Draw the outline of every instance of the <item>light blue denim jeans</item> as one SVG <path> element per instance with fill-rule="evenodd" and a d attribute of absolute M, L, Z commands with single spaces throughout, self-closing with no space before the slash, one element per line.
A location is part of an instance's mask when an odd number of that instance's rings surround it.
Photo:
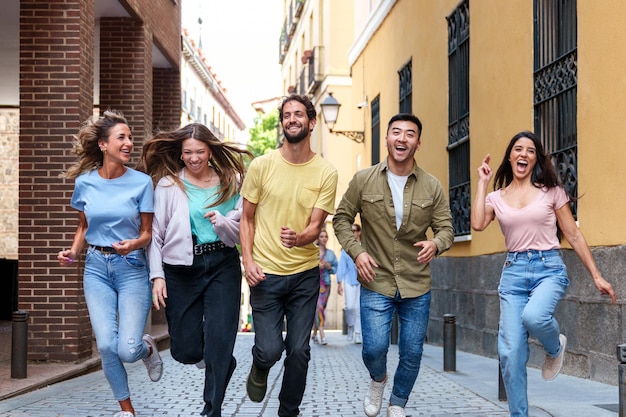
<path fill-rule="evenodd" d="M 390 337 L 391 325 L 394 313 L 397 309 L 399 321 L 399 362 L 393 380 L 393 388 L 389 403 L 396 406 L 405 407 L 419 372 L 429 316 L 431 292 L 415 298 L 403 298 L 397 293 L 395 297 L 389 297 L 372 291 L 361 286 L 360 302 L 362 329 L 362 355 L 364 363 L 370 374 L 370 377 L 376 381 L 382 381 L 387 374 L 387 355 L 390 343 Z"/>
<path fill-rule="evenodd" d="M 86 301 L 104 373 L 112 389 L 116 400 L 120 401 L 130 398 L 127 375 L 123 362 L 132 363 L 149 355 L 149 348 L 142 338 L 144 329 L 151 304 L 151 287 L 146 259 L 145 250 L 135 250 L 124 256 L 117 254 L 104 254 L 90 247 L 86 255 L 84 275 L 84 289 Z"/>
<path fill-rule="evenodd" d="M 526 366 L 529 358 L 529 350 L 528 339 L 529 335 L 538 339 L 543 346 L 547 355 L 554 357 L 560 353 L 559 326 L 553 315 L 569 284 L 566 267 L 563 262 L 560 251 L 556 249 L 547 251 L 538 251 L 512 252 L 508 254 L 503 268 L 499 286 L 500 310 L 498 349 L 510 413 L 512 417 L 528 417 L 527 376 Z"/>

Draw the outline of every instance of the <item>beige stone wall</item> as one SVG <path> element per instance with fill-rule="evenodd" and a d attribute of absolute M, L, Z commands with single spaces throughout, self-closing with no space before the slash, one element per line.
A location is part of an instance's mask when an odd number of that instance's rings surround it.
<path fill-rule="evenodd" d="M 0 258 L 17 259 L 18 247 L 18 185 L 19 181 L 18 174 L 19 130 L 19 110 L 14 108 L 0 108 L 0 231 Z"/>

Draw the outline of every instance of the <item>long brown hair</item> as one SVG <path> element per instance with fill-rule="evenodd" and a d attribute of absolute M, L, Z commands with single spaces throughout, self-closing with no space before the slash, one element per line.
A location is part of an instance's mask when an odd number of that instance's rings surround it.
<path fill-rule="evenodd" d="M 84 123 L 75 137 L 74 146 L 72 150 L 73 154 L 77 155 L 78 159 L 76 163 L 59 176 L 66 178 L 75 178 L 84 172 L 96 169 L 102 166 L 104 156 L 98 144 L 98 140 L 108 141 L 110 129 L 119 124 L 124 124 L 128 126 L 127 120 L 120 112 L 113 110 L 108 110 L 103 113 L 103 116 L 96 120 L 90 119 Z"/>
<path fill-rule="evenodd" d="M 137 169 L 150 175 L 156 185 L 160 179 L 166 176 L 171 176 L 176 184 L 184 190 L 184 184 L 179 178 L 178 173 L 185 165 L 181 158 L 183 141 L 192 138 L 207 144 L 211 152 L 211 163 L 220 180 L 220 187 L 218 191 L 218 199 L 210 206 L 216 206 L 233 197 L 238 191 L 245 174 L 244 156 L 248 156 L 251 160 L 254 156 L 247 150 L 240 147 L 234 143 L 222 142 L 204 125 L 197 123 L 192 123 L 173 131 L 158 133 L 143 145 L 143 150 Z"/>

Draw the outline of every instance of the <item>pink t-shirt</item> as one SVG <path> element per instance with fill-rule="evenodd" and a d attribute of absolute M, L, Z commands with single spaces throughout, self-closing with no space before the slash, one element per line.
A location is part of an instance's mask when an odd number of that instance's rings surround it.
<path fill-rule="evenodd" d="M 569 198 L 564 189 L 560 187 L 544 188 L 540 189 L 534 201 L 522 208 L 514 208 L 510 206 L 502 199 L 500 190 L 492 192 L 487 195 L 485 203 L 493 207 L 498 221 L 505 238 L 506 247 L 509 252 L 517 252 L 531 249 L 538 250 L 548 250 L 560 248 L 560 244 L 556 234 L 557 228 L 555 211 L 569 202 Z"/>

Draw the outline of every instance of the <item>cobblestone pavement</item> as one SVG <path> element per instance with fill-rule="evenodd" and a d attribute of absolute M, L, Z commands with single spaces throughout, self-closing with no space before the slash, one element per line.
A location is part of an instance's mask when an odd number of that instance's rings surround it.
<path fill-rule="evenodd" d="M 472 378 L 477 373 L 492 373 L 493 365 L 497 371 L 497 361 L 472 356 L 475 369 L 470 369 L 471 375 L 466 372 L 451 373 L 441 371 L 441 348 L 426 346 L 421 371 L 406 408 L 407 416 L 451 417 L 507 416 L 506 403 L 497 401 L 497 378 L 487 378 L 487 383 Z M 361 359 L 361 345 L 350 344 L 340 332 L 327 332 L 328 346 L 313 345 L 306 390 L 300 413 L 305 417 L 331 416 L 336 417 L 363 416 L 362 399 L 368 385 L 368 375 Z M 97 371 L 0 402 L 0 415 L 8 417 L 111 417 L 119 410 L 101 370 Z M 150 382 L 142 362 L 127 365 L 133 401 L 138 417 L 159 416 L 199 416 L 203 406 L 202 397 L 203 372 L 194 366 L 178 364 L 171 357 L 168 349 L 162 352 L 165 368 L 164 377 L 157 383 Z M 278 395 L 282 378 L 282 362 L 277 363 L 269 373 L 268 392 L 264 401 L 260 403 L 251 402 L 246 396 L 245 383 L 251 364 L 251 350 L 254 335 L 242 333 L 238 337 L 234 353 L 238 364 L 226 394 L 222 415 L 243 417 L 276 416 L 278 408 Z M 576 414 L 564 407 L 562 413 L 550 413 L 540 408 L 532 407 L 531 416 L 586 416 L 591 417 L 618 416 L 614 412 L 589 404 L 589 409 L 575 407 L 584 414 Z M 618 399 L 611 397 L 617 388 L 591 383 L 591 387 L 604 396 L 588 399 L 592 403 Z M 397 363 L 397 346 L 392 345 L 389 354 L 388 370 L 392 375 Z M 392 388 L 390 383 L 385 389 L 384 404 L 388 399 Z M 573 382 L 564 381 L 568 386 L 580 385 L 580 380 L 569 377 Z M 456 363 L 466 363 L 470 360 L 462 357 Z M 582 384 L 581 389 L 594 393 Z M 380 417 L 387 415 L 384 406 Z M 578 394 L 572 390 L 572 398 Z M 470 378 L 475 387 L 470 386 Z"/>
<path fill-rule="evenodd" d="M 360 357 L 360 346 L 347 342 L 339 332 L 328 332 L 328 346 L 313 345 L 306 392 L 301 408 L 302 416 L 362 416 L 362 398 L 367 387 L 367 374 Z M 9 417 L 110 417 L 119 410 L 101 370 L 13 398 L 0 402 L 0 414 Z M 182 365 L 174 361 L 167 350 L 162 352 L 165 368 L 164 377 L 157 383 L 149 382 L 142 361 L 127 366 L 133 401 L 138 417 L 157 416 L 198 416 L 203 407 L 202 398 L 203 371 L 194 366 Z M 449 380 L 439 372 L 424 366 L 421 371 L 407 408 L 407 414 L 413 416 L 508 416 L 501 406 L 478 396 L 467 389 Z M 282 361 L 271 369 L 268 381 L 268 393 L 262 403 L 251 402 L 246 396 L 245 383 L 251 363 L 252 334 L 242 334 L 238 337 L 235 352 L 238 364 L 228 389 L 223 408 L 223 416 L 255 417 L 260 416 L 277 416 L 278 396 L 282 379 Z M 397 363 L 397 346 L 392 346 L 389 356 L 389 368 L 394 370 Z M 385 400 L 389 398 L 390 383 L 386 388 Z"/>

